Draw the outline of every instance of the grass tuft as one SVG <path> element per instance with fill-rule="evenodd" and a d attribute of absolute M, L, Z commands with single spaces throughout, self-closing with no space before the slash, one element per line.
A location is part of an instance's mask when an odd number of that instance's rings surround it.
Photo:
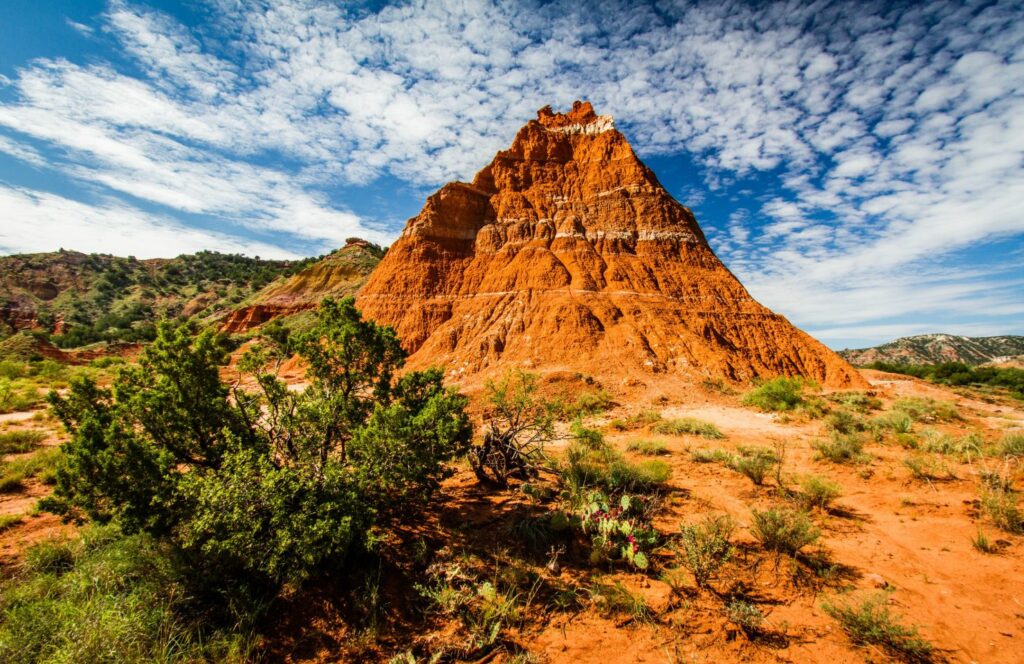
<path fill-rule="evenodd" d="M 675 419 L 658 421 L 650 428 L 653 433 L 665 435 L 695 435 L 710 439 L 722 439 L 726 437 L 714 424 L 693 418 L 677 418 Z"/>
<path fill-rule="evenodd" d="M 824 602 L 822 607 L 827 614 L 838 621 L 854 643 L 860 645 L 879 645 L 895 657 L 911 662 L 932 662 L 934 648 L 929 642 L 920 636 L 917 627 L 907 627 L 900 624 L 900 617 L 891 613 L 886 604 L 888 596 L 883 593 L 868 598 L 858 604 Z"/>

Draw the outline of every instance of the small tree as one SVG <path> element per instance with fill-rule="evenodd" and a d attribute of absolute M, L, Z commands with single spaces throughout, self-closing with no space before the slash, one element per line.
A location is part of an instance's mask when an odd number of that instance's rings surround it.
<path fill-rule="evenodd" d="M 537 376 L 517 369 L 508 371 L 499 381 L 487 381 L 486 387 L 490 408 L 485 417 L 487 424 L 482 443 L 470 450 L 471 465 L 480 481 L 505 487 L 511 478 L 526 480 L 536 476 L 541 462 L 545 460 L 544 445 L 552 439 L 555 405 L 537 396 Z"/>
<path fill-rule="evenodd" d="M 231 387 L 220 380 L 219 367 L 227 358 L 221 339 L 208 331 L 192 337 L 191 329 L 160 324 L 156 341 L 144 352 L 138 367 L 122 371 L 108 391 L 85 379 L 76 381 L 67 396 L 50 393 L 50 401 L 71 434 L 48 508 L 70 517 L 117 521 L 126 531 L 144 530 L 167 540 L 207 569 L 274 582 L 300 581 L 328 563 L 340 561 L 379 519 L 421 506 L 448 472 L 445 462 L 466 451 L 472 433 L 464 397 L 443 386 L 441 371 L 412 372 L 395 379 L 405 357 L 393 330 L 362 319 L 351 299 L 323 301 L 314 328 L 297 336 L 278 326 L 270 327 L 267 341 L 247 352 L 240 363 L 241 378 Z M 295 350 L 306 363 L 309 386 L 295 392 L 276 376 L 281 364 Z"/>

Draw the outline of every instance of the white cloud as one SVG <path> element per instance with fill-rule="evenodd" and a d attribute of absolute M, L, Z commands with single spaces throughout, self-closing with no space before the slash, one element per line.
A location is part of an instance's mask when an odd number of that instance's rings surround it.
<path fill-rule="evenodd" d="M 220 0 L 210 4 L 211 21 L 189 29 L 163 13 L 123 0 L 115 0 L 101 19 L 105 31 L 146 74 L 136 77 L 103 65 L 86 66 L 58 60 L 32 62 L 19 69 L 14 100 L 0 103 L 1 150 L 30 161 L 38 152 L 21 138 L 49 145 L 48 163 L 69 176 L 179 211 L 216 216 L 231 230 L 281 231 L 325 249 L 352 234 L 386 242 L 389 237 L 335 202 L 338 192 L 388 174 L 420 187 L 470 177 L 538 107 L 589 97 L 601 112 L 613 113 L 643 155 L 673 155 L 684 151 L 703 166 L 708 188 L 716 190 L 739 177 L 770 170 L 784 184 L 761 201 L 758 214 L 733 216 L 714 238 L 720 253 L 766 302 L 812 328 L 857 318 L 863 328 L 884 316 L 925 314 L 947 306 L 968 315 L 986 305 L 1006 310 L 1021 298 L 1002 289 L 997 299 L 979 298 L 995 281 L 943 273 L 941 288 L 918 280 L 955 251 L 1023 233 L 1024 161 L 1024 17 L 1013 3 L 945 2 L 889 7 L 885 2 L 863 3 L 852 13 L 846 3 L 661 3 L 656 10 L 634 3 L 605 2 L 599 10 L 576 3 L 438 2 L 390 5 L 376 11 L 313 0 Z"/>
<path fill-rule="evenodd" d="M 28 189 L 0 185 L 0 205 L 4 218 L 0 230 L 0 253 L 30 253 L 56 250 L 55 242 L 65 248 L 84 252 L 107 253 L 124 256 L 133 255 L 140 258 L 169 257 L 205 249 L 275 258 L 296 258 L 294 254 L 269 244 L 238 239 L 218 232 L 189 227 L 169 218 L 153 215 L 114 201 L 90 205 L 52 194 Z"/>

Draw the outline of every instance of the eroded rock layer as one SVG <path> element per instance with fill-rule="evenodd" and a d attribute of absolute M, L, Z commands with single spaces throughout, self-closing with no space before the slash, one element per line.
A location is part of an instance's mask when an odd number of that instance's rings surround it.
<path fill-rule="evenodd" d="M 325 297 L 342 297 L 354 294 L 379 262 L 381 253 L 380 248 L 358 238 L 351 238 L 345 246 L 290 277 L 275 281 L 254 296 L 250 302 L 232 311 L 221 321 L 220 331 L 238 333 L 248 331 L 276 318 L 292 315 L 316 308 Z"/>
<path fill-rule="evenodd" d="M 847 362 L 781 317 L 756 302 L 712 252 L 691 211 L 673 199 L 635 153 L 609 117 L 596 115 L 590 104 L 577 102 L 566 115 L 543 108 L 470 184 L 452 182 L 430 197 L 420 214 L 412 219 L 359 293 L 356 302 L 368 317 L 395 327 L 410 353 L 410 366 L 443 365 L 453 375 L 470 375 L 508 365 L 577 370 L 594 375 L 677 372 L 736 381 L 781 374 L 807 376 L 832 387 L 863 383 Z"/>

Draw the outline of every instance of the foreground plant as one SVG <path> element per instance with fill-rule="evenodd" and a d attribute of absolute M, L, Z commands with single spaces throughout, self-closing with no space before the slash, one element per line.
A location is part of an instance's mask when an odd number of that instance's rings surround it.
<path fill-rule="evenodd" d="M 658 543 L 658 535 L 645 516 L 645 505 L 643 499 L 635 496 L 624 495 L 614 504 L 602 493 L 594 492 L 590 496 L 580 515 L 581 529 L 591 537 L 591 562 L 596 564 L 604 560 L 621 560 L 638 569 L 647 569 L 649 565 L 649 552 Z"/>
<path fill-rule="evenodd" d="M 735 524 L 729 516 L 722 515 L 715 517 L 707 517 L 701 524 L 681 526 L 681 550 L 683 557 L 683 565 L 692 572 L 698 587 L 705 587 L 721 567 L 731 559 L 734 549 L 731 538 L 735 530 Z"/>
<path fill-rule="evenodd" d="M 406 357 L 393 330 L 362 319 L 351 299 L 323 301 L 314 328 L 293 338 L 282 326 L 270 326 L 265 344 L 247 353 L 239 367 L 254 387 L 224 384 L 218 372 L 227 354 L 222 339 L 208 331 L 193 337 L 190 328 L 160 324 L 155 342 L 142 354 L 137 367 L 124 368 L 108 390 L 87 379 L 76 379 L 67 395 L 50 394 L 51 405 L 71 435 L 57 472 L 54 495 L 44 506 L 69 518 L 117 522 L 126 533 L 145 532 L 183 553 L 198 567 L 271 587 L 287 582 L 299 582 L 328 565 L 340 565 L 349 551 L 365 543 L 371 527 L 383 518 L 419 508 L 449 472 L 444 463 L 465 451 L 471 434 L 465 398 L 444 387 L 439 369 L 394 377 Z M 290 390 L 275 374 L 281 363 L 295 352 L 306 362 L 309 385 L 302 393 Z"/>
<path fill-rule="evenodd" d="M 839 622 L 855 644 L 862 645 L 877 645 L 882 647 L 894 656 L 910 662 L 932 662 L 934 648 L 928 641 L 921 637 L 916 627 L 907 627 L 900 624 L 900 616 L 892 614 L 887 606 L 888 594 L 882 593 L 868 598 L 858 604 L 825 602 L 822 606 L 826 613 Z"/>
<path fill-rule="evenodd" d="M 753 521 L 751 532 L 762 544 L 766 549 L 793 556 L 805 547 L 816 542 L 820 535 L 820 530 L 815 526 L 806 512 L 793 510 L 786 508 L 774 508 L 763 511 L 754 510 L 752 513 Z"/>

